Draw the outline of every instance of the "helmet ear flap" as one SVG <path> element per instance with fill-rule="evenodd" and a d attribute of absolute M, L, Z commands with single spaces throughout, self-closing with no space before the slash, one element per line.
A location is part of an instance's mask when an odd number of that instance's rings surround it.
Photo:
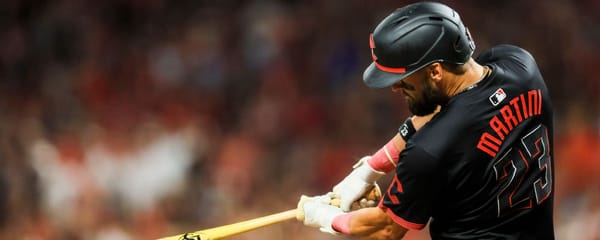
<path fill-rule="evenodd" d="M 475 43 L 469 30 L 465 25 L 465 34 L 467 38 L 468 44 L 469 42 L 470 51 L 474 51 L 476 47 Z"/>
<path fill-rule="evenodd" d="M 475 49 L 475 44 L 467 27 L 465 25 L 465 30 L 464 34 L 458 34 L 454 43 L 454 49 L 457 54 L 460 54 L 464 52 L 473 52 Z"/>

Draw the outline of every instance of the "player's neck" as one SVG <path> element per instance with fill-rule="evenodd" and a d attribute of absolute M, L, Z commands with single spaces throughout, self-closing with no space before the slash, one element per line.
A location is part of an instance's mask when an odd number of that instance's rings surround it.
<path fill-rule="evenodd" d="M 466 71 L 463 75 L 456 75 L 456 81 L 451 81 L 457 84 L 449 90 L 449 96 L 453 96 L 460 93 L 470 90 L 476 87 L 478 82 L 485 78 L 488 74 L 490 70 L 487 66 L 483 66 L 478 64 L 472 59 L 465 63 Z"/>

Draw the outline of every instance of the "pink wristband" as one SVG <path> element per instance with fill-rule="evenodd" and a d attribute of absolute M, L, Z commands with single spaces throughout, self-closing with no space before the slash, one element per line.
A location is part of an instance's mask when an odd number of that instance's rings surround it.
<path fill-rule="evenodd" d="M 337 216 L 333 219 L 332 224 L 332 228 L 336 231 L 345 234 L 350 234 L 350 220 L 352 213 L 353 212 L 348 212 L 350 213 L 345 213 Z"/>
<path fill-rule="evenodd" d="M 392 140 L 391 140 L 373 155 L 368 161 L 369 165 L 375 170 L 386 173 L 391 171 L 395 169 L 398 161 L 400 152 L 397 148 Z"/>

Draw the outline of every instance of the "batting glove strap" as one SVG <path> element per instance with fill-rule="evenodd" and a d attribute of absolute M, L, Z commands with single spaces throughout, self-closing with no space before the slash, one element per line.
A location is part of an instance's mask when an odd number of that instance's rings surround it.
<path fill-rule="evenodd" d="M 361 198 L 373 185 L 378 179 L 385 175 L 385 173 L 374 170 L 367 162 L 370 158 L 370 156 L 365 156 L 358 161 L 358 163 L 353 166 L 354 170 L 332 189 L 335 195 L 340 198 L 340 208 L 346 212 L 350 211 L 350 207 L 353 202 Z"/>
<path fill-rule="evenodd" d="M 343 211 L 339 208 L 330 205 L 331 198 L 327 195 L 311 197 L 302 196 L 301 200 L 302 204 L 302 210 L 304 214 L 304 222 L 305 226 L 318 227 L 320 231 L 336 235 L 340 234 L 332 228 L 332 224 L 334 219 L 339 215 L 343 214 Z"/>
<path fill-rule="evenodd" d="M 404 140 L 406 143 L 416 132 L 416 130 L 412 122 L 412 117 L 408 117 L 399 128 L 398 131 L 400 135 Z"/>
<path fill-rule="evenodd" d="M 372 156 L 366 156 L 362 158 L 352 167 L 354 168 L 353 172 L 349 175 L 349 177 L 351 176 L 363 181 L 369 185 L 370 186 L 374 183 L 380 178 L 385 175 L 385 172 L 381 172 L 376 170 L 372 167 L 370 165 L 368 162 L 371 157 Z"/>

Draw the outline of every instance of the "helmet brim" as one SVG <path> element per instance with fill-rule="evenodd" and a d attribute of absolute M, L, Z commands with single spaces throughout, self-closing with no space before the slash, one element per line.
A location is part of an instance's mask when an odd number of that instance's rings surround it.
<path fill-rule="evenodd" d="M 382 70 L 378 68 L 373 61 L 366 69 L 363 74 L 363 80 L 366 85 L 370 88 L 384 88 L 392 86 L 395 83 L 405 78 L 410 74 L 409 72 L 401 73 L 397 73 L 387 72 Z"/>

